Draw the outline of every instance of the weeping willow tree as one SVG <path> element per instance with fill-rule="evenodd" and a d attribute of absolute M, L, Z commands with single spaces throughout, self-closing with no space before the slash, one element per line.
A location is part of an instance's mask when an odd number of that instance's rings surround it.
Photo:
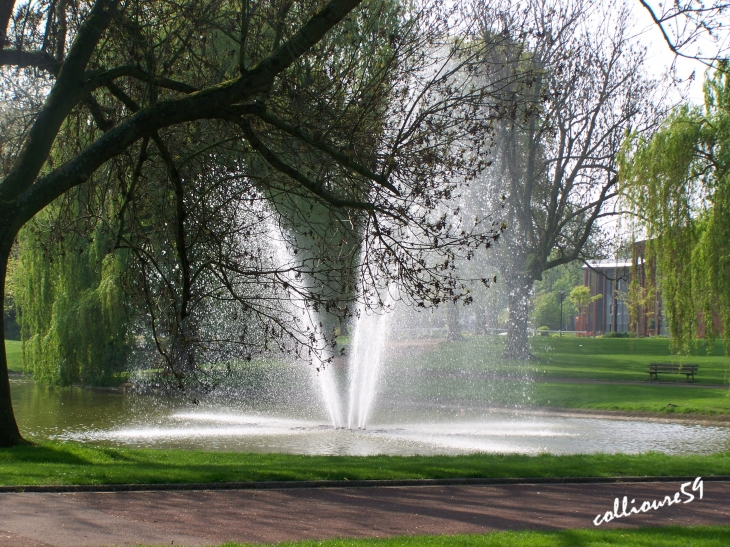
<path fill-rule="evenodd" d="M 705 108 L 684 105 L 675 110 L 650 139 L 629 139 L 622 159 L 621 172 L 625 191 L 650 239 L 648 252 L 656 258 L 661 292 L 675 350 L 688 351 L 693 340 L 704 330 L 705 337 L 711 340 L 716 337 L 720 325 L 727 353 L 730 349 L 730 250 L 727 243 L 730 232 L 730 75 L 726 60 L 705 82 Z"/>
<path fill-rule="evenodd" d="M 37 381 L 58 385 L 82 384 L 89 385 L 107 385 L 114 382 L 114 374 L 124 369 L 130 345 L 127 333 L 127 320 L 120 277 L 125 267 L 126 257 L 124 251 L 110 252 L 111 229 L 109 224 L 99 219 L 90 222 L 82 204 L 90 201 L 74 195 L 69 203 L 53 205 L 44 211 L 19 233 L 19 265 L 14 277 L 16 303 L 21 312 L 20 316 L 25 368 Z"/>

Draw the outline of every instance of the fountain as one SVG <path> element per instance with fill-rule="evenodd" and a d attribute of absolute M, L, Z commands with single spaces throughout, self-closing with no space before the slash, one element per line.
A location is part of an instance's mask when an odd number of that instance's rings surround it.
<path fill-rule="evenodd" d="M 289 305 L 292 309 L 294 316 L 302 317 L 303 327 L 299 343 L 306 346 L 310 346 L 311 370 L 319 385 L 321 396 L 330 418 L 333 428 L 338 429 L 344 426 L 342 415 L 341 399 L 334 370 L 331 365 L 332 355 L 327 343 L 318 314 L 311 308 L 302 295 L 306 295 L 310 289 L 307 284 L 313 281 L 302 275 L 298 275 L 297 260 L 287 244 L 286 239 L 282 234 L 282 237 L 271 237 L 269 242 L 273 250 L 274 267 L 283 272 L 290 286 L 294 288 L 296 292 L 290 294 L 300 295 L 300 298 L 290 298 Z M 279 228 L 271 224 L 269 234 L 276 234 Z"/>
<path fill-rule="evenodd" d="M 300 296 L 290 299 L 290 305 L 296 316 L 303 318 L 304 335 L 300 341 L 303 345 L 316 346 L 310 350 L 311 368 L 314 373 L 333 428 L 365 429 L 375 397 L 386 338 L 386 331 L 389 314 L 385 313 L 389 299 L 375 294 L 368 296 L 361 293 L 359 306 L 352 322 L 352 344 L 347 349 L 345 378 L 338 378 L 333 361 L 333 356 L 328 343 L 327 334 L 339 321 L 338 317 L 326 311 L 315 311 L 308 303 L 305 296 L 332 289 L 323 287 L 322 272 L 309 272 L 302 255 L 306 256 L 313 246 L 312 236 L 293 227 L 282 229 L 269 220 L 270 225 L 267 231 L 270 235 L 279 233 L 281 237 L 270 237 L 268 242 L 272 249 L 274 267 L 285 273 L 288 285 L 295 290 L 289 294 Z M 330 227 L 322 232 L 332 232 L 331 238 L 343 237 L 336 228 Z M 334 278 L 323 276 L 333 285 L 343 285 L 336 273 Z M 292 251 L 292 241 L 300 253 L 299 259 Z M 343 414 L 344 402 L 348 405 L 347 417 Z M 360 264 L 365 263 L 364 250 L 360 257 Z M 307 227 L 317 224 L 317 220 L 311 220 Z M 350 384 L 346 392 L 344 388 L 345 382 Z M 295 274 L 302 269 L 305 273 Z"/>
<path fill-rule="evenodd" d="M 352 325 L 352 337 L 346 365 L 329 359 L 332 355 L 325 342 L 328 320 L 301 299 L 293 298 L 291 312 L 300 318 L 302 335 L 311 335 L 307 342 L 312 348 L 307 366 L 292 362 L 252 363 L 238 371 L 248 383 L 233 384 L 194 405 L 182 398 L 77 389 L 48 389 L 18 377 L 12 380 L 13 399 L 21 429 L 31 440 L 69 440 L 100 445 L 311 454 L 373 455 L 452 454 L 483 452 L 541 453 L 642 452 L 649 450 L 678 454 L 730 451 L 730 427 L 562 416 L 527 408 L 532 388 L 529 372 L 507 375 L 497 368 L 501 346 L 494 337 L 474 336 L 463 342 L 440 345 L 430 327 L 422 338 L 402 326 L 416 324 L 407 306 L 386 305 L 393 311 L 379 314 L 362 301 Z M 275 263 L 285 272 L 295 260 L 283 239 L 270 238 Z M 311 280 L 284 272 L 289 283 L 302 295 Z"/>
<path fill-rule="evenodd" d="M 389 314 L 370 312 L 364 305 L 360 307 L 358 318 L 355 325 L 351 351 L 348 360 L 350 382 L 349 396 L 348 429 L 366 429 L 367 421 L 374 403 L 385 346 Z"/>

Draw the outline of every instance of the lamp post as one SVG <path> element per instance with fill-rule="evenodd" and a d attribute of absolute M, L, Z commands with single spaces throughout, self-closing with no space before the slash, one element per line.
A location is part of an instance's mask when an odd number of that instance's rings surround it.
<path fill-rule="evenodd" d="M 561 290 L 559 291 L 560 307 L 560 323 L 559 336 L 562 337 L 563 323 L 563 304 L 565 293 L 565 291 Z"/>

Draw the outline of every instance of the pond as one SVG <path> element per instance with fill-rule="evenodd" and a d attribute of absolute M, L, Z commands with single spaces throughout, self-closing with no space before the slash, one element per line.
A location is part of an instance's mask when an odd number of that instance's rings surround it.
<path fill-rule="evenodd" d="M 386 393 L 380 399 L 366 430 L 333 429 L 321 404 L 305 383 L 294 382 L 287 394 L 274 401 L 272 395 L 258 390 L 255 397 L 244 390 L 227 391 L 210 397 L 195 405 L 182 397 L 75 388 L 48 388 L 22 378 L 12 378 L 11 387 L 16 414 L 22 433 L 32 440 L 69 440 L 97 445 L 315 454 L 360 455 L 380 454 L 403 455 L 455 454 L 477 452 L 523 453 L 531 454 L 545 452 L 560 454 L 606 452 L 632 453 L 658 451 L 673 454 L 695 454 L 730 451 L 730 427 L 635 420 L 617 420 L 588 417 L 567 417 L 471 403 L 421 401 Z"/>

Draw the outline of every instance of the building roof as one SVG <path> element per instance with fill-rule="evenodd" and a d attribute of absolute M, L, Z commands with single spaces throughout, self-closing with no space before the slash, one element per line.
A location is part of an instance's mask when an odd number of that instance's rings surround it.
<path fill-rule="evenodd" d="M 611 260 L 593 260 L 588 262 L 588 264 L 584 264 L 583 267 L 585 269 L 589 269 L 587 268 L 598 270 L 610 269 L 625 268 L 631 268 L 631 261 L 625 260 L 621 261 Z"/>

